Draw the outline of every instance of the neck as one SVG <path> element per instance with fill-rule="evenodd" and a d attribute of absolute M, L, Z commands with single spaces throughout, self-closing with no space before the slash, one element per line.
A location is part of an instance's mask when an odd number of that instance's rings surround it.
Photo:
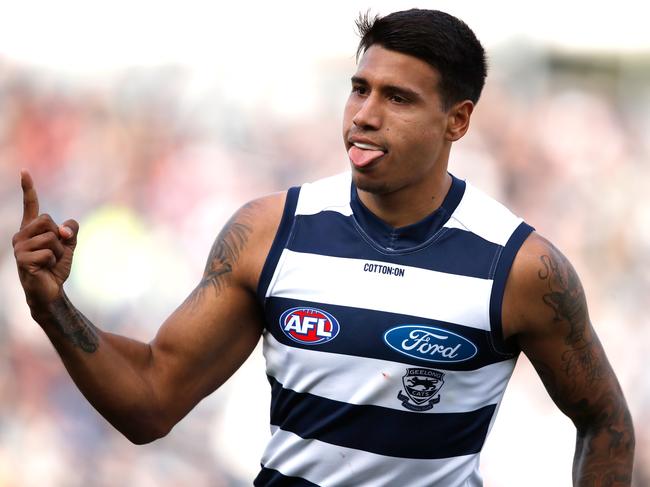
<path fill-rule="evenodd" d="M 451 186 L 452 179 L 444 169 L 431 177 L 393 192 L 385 194 L 376 194 L 357 189 L 359 199 L 370 211 L 383 221 L 396 228 L 416 223 L 440 207 Z"/>

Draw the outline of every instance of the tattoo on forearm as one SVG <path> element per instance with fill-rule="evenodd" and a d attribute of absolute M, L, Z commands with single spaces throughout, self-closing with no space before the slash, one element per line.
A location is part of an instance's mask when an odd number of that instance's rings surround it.
<path fill-rule="evenodd" d="M 66 296 L 60 298 L 53 303 L 52 310 L 54 318 L 53 324 L 63 335 L 67 339 L 75 346 L 80 348 L 87 353 L 93 353 L 99 348 L 99 339 L 95 328 L 89 320 L 70 303 Z"/>
<path fill-rule="evenodd" d="M 586 331 L 589 323 L 585 295 L 577 275 L 571 265 L 561 253 L 552 247 L 548 255 L 542 255 L 540 259 L 543 267 L 538 272 L 538 277 L 545 282 L 548 287 L 548 291 L 543 297 L 544 303 L 554 311 L 554 321 L 560 326 L 566 326 L 565 344 L 569 346 L 562 357 L 564 364 L 564 372 L 570 377 L 585 376 L 591 385 L 602 377 L 602 368 L 600 364 L 600 359 L 595 352 L 592 339 L 586 337 Z"/>
<path fill-rule="evenodd" d="M 633 426 L 631 416 L 619 388 L 616 393 L 608 392 L 603 394 L 590 404 L 587 399 L 580 400 L 581 404 L 574 405 L 577 414 L 582 414 L 584 422 L 588 419 L 585 410 L 603 407 L 596 417 L 591 418 L 590 429 L 578 430 L 575 461 L 577 485 L 584 486 L 591 486 L 630 487 L 634 447 Z"/>
<path fill-rule="evenodd" d="M 533 364 L 551 397 L 565 413 L 573 419 L 577 429 L 576 449 L 574 461 L 574 485 L 582 487 L 590 486 L 629 487 L 631 480 L 631 476 L 634 447 L 634 437 L 632 420 L 618 383 L 614 382 L 614 392 L 595 388 L 588 397 L 576 398 L 571 396 L 572 391 L 561 390 L 560 384 L 551 367 L 540 361 L 533 360 Z"/>
<path fill-rule="evenodd" d="M 212 247 L 207 260 L 202 280 L 187 299 L 186 303 L 192 306 L 196 305 L 203 295 L 209 290 L 218 295 L 229 285 L 233 269 L 238 261 L 240 254 L 247 244 L 252 228 L 250 221 L 250 211 L 256 203 L 248 203 L 240 211 L 229 220 L 217 237 Z"/>

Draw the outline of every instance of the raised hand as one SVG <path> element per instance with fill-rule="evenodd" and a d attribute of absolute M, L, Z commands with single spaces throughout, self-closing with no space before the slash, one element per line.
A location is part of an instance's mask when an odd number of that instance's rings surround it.
<path fill-rule="evenodd" d="M 46 306 L 62 295 L 63 284 L 68 277 L 71 269 L 73 254 L 76 244 L 79 225 L 75 220 L 68 220 L 58 226 L 48 214 L 39 214 L 39 206 L 37 194 L 31 176 L 27 170 L 21 170 L 21 184 L 23 192 L 23 214 L 20 229 L 13 237 L 12 241 L 20 280 L 25 292 L 28 304 L 33 311 L 33 306 Z"/>

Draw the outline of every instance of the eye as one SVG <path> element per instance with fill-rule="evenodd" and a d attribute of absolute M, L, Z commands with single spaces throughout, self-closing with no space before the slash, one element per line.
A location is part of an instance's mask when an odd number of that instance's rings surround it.
<path fill-rule="evenodd" d="M 394 94 L 389 96 L 389 100 L 398 104 L 405 104 L 409 102 L 409 100 L 404 97 L 399 95 Z"/>
<path fill-rule="evenodd" d="M 352 93 L 358 94 L 359 95 L 363 95 L 367 94 L 367 90 L 368 91 L 366 87 L 361 85 L 353 85 L 352 88 Z"/>

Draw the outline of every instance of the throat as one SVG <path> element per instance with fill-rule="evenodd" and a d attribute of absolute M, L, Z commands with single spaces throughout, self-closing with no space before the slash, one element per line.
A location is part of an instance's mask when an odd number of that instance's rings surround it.
<path fill-rule="evenodd" d="M 392 227 L 397 228 L 411 225 L 421 220 L 441 207 L 452 186 L 453 177 L 446 172 L 441 181 L 429 188 L 420 188 L 416 187 L 385 193 L 372 193 L 358 188 L 358 197 L 362 204 L 379 219 Z"/>
<path fill-rule="evenodd" d="M 465 182 L 450 176 L 450 185 L 446 193 L 442 195 L 438 201 L 433 204 L 416 211 L 411 206 L 409 211 L 402 212 L 403 207 L 409 208 L 408 203 L 401 200 L 382 198 L 378 207 L 369 208 L 361 198 L 364 193 L 353 184 L 351 190 L 351 206 L 354 219 L 376 246 L 384 251 L 400 253 L 406 251 L 410 251 L 430 241 L 441 229 L 449 219 L 462 199 L 465 189 Z M 373 202 L 376 195 L 370 194 L 372 198 L 368 201 Z"/>

